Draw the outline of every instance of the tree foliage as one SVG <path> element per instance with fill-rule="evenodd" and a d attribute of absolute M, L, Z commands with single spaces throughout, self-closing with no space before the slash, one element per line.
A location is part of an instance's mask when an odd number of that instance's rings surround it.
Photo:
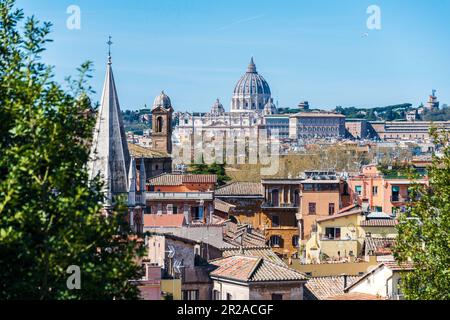
<path fill-rule="evenodd" d="M 107 218 L 100 213 L 104 197 L 99 179 L 89 180 L 86 165 L 89 158 L 89 144 L 94 125 L 89 96 L 92 92 L 88 84 L 92 65 L 89 61 L 79 68 L 79 78 L 69 80 L 69 85 L 66 89 L 54 81 L 52 68 L 41 62 L 41 55 L 49 41 L 50 23 L 41 23 L 33 17 L 25 19 L 22 10 L 17 9 L 13 0 L 0 0 L 0 299 L 134 299 L 138 297 L 138 289 L 128 280 L 140 278 L 140 267 L 133 261 L 140 251 L 136 242 L 129 240 L 131 236 L 123 218 L 125 209 L 120 206 Z M 68 275 L 67 270 L 72 264 L 81 268 L 81 290 L 69 290 L 67 284 Z"/>
<path fill-rule="evenodd" d="M 231 180 L 231 179 L 226 173 L 226 164 L 219 164 L 215 162 L 209 165 L 204 162 L 203 158 L 201 159 L 203 160 L 199 163 L 192 164 L 189 171 L 194 174 L 213 174 L 217 176 L 217 182 L 219 186 L 225 185 L 227 182 Z"/>
<path fill-rule="evenodd" d="M 411 193 L 413 199 L 418 199 L 409 209 L 407 214 L 401 216 L 398 228 L 399 234 L 395 249 L 395 256 L 400 261 L 412 261 L 415 267 L 414 271 L 406 273 L 402 283 L 402 288 L 407 299 L 433 299 L 446 300 L 450 299 L 450 180 L 450 138 L 448 133 L 439 133 L 435 130 L 431 130 L 436 144 L 443 146 L 442 156 L 434 156 L 432 165 L 428 170 L 430 189 L 417 185 L 412 188 Z"/>

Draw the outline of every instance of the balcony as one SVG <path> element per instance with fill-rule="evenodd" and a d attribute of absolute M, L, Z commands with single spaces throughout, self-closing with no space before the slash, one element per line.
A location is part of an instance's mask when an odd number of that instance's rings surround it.
<path fill-rule="evenodd" d="M 395 196 L 391 196 L 391 202 L 396 203 L 404 203 L 412 201 L 410 200 L 412 199 L 408 196 L 402 196 L 399 195 Z"/>
<path fill-rule="evenodd" d="M 146 195 L 146 200 L 201 200 L 213 200 L 213 192 L 147 192 Z"/>
<path fill-rule="evenodd" d="M 274 204 L 270 202 L 265 202 L 260 206 L 263 208 L 283 209 L 298 209 L 299 207 L 299 205 L 294 203 L 288 203 Z"/>

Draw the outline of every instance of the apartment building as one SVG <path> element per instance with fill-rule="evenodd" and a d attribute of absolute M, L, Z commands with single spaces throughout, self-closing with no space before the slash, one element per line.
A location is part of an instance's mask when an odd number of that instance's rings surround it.
<path fill-rule="evenodd" d="M 382 212 L 395 216 L 399 213 L 404 212 L 406 206 L 410 201 L 410 188 L 414 183 L 428 185 L 428 179 L 424 173 L 420 179 L 412 180 L 400 172 L 396 172 L 392 169 L 389 174 L 383 174 L 379 169 L 377 165 L 373 164 L 362 167 L 362 173 L 349 177 L 348 181 L 351 197 L 351 201 L 367 206 L 371 211 Z"/>
<path fill-rule="evenodd" d="M 261 206 L 261 226 L 270 245 L 277 254 L 289 256 L 297 254 L 300 243 L 300 239 L 299 226 L 297 217 L 301 204 L 301 187 L 302 179 L 294 178 L 282 178 L 278 179 L 263 179 L 261 183 L 264 189 L 264 201 Z"/>
<path fill-rule="evenodd" d="M 171 215 L 184 214 L 185 224 L 202 224 L 211 222 L 214 211 L 214 191 L 217 180 L 215 175 L 176 174 L 175 174 L 163 174 L 147 180 L 146 205 L 145 216 L 150 215 Z M 144 221 L 144 229 L 150 226 L 146 226 Z"/>

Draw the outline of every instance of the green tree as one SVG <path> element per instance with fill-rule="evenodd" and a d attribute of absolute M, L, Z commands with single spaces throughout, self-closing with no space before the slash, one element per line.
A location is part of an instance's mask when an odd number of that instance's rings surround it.
<path fill-rule="evenodd" d="M 433 156 L 433 165 L 428 169 L 430 188 L 426 188 L 418 185 L 411 188 L 411 195 L 413 199 L 418 199 L 409 209 L 407 214 L 401 215 L 398 227 L 399 234 L 395 249 L 395 255 L 398 260 L 404 262 L 410 259 L 415 267 L 414 271 L 406 273 L 401 285 L 407 299 L 421 299 L 425 300 L 432 299 L 439 299 L 446 300 L 450 299 L 450 180 L 450 144 L 449 134 L 438 134 L 436 130 L 431 130 L 436 144 L 444 146 L 442 157 Z"/>
<path fill-rule="evenodd" d="M 208 165 L 204 162 L 203 155 L 201 161 L 202 162 L 192 164 L 189 171 L 194 174 L 213 174 L 217 176 L 217 184 L 220 186 L 224 185 L 229 181 L 232 179 L 226 174 L 226 164 L 219 164 L 215 162 L 212 164 Z"/>
<path fill-rule="evenodd" d="M 87 85 L 91 70 L 91 63 L 85 63 L 79 69 L 80 77 L 75 80 L 69 79 L 69 86 L 65 89 L 54 80 L 52 68 L 42 63 L 40 55 L 45 50 L 51 23 L 41 23 L 32 17 L 25 20 L 22 10 L 15 8 L 14 0 L 0 0 L 0 299 L 138 299 L 138 289 L 130 280 L 140 278 L 141 269 L 134 261 L 141 251 L 123 218 L 126 209 L 120 204 L 107 218 L 101 214 L 101 207 L 104 197 L 99 179 L 89 180 L 86 165 L 89 158 L 89 143 L 93 131 L 94 123 L 89 95 L 93 90 Z M 79 266 L 81 273 L 81 290 L 70 290 L 67 285 L 68 275 L 67 270 L 71 265 Z"/>

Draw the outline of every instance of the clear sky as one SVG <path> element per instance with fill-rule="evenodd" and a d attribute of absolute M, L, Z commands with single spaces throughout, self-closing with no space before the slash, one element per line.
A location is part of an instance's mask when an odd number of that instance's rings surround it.
<path fill-rule="evenodd" d="M 156 95 L 163 89 L 169 95 L 176 110 L 207 111 L 218 96 L 228 110 L 235 84 L 246 70 L 250 57 L 254 56 L 258 71 L 267 80 L 280 107 L 295 107 L 300 101 L 307 100 L 312 107 L 330 109 L 338 105 L 347 106 L 372 107 L 408 102 L 415 105 L 425 101 L 432 89 L 436 89 L 441 103 L 450 103 L 450 0 L 444 0 L 325 0 L 310 1 L 264 0 L 169 0 L 18 0 L 17 5 L 25 10 L 26 15 L 35 14 L 39 19 L 53 22 L 52 42 L 45 56 L 45 61 L 55 66 L 58 79 L 74 73 L 77 66 L 86 60 L 93 60 L 96 68 L 93 83 L 99 100 L 105 69 L 108 34 L 113 37 L 113 68 L 122 109 L 135 109 L 151 105 Z M 381 8 L 381 30 L 367 30 L 367 7 L 374 4 Z M 69 15 L 66 11 L 69 5 L 77 5 L 81 10 L 81 30 L 70 30 L 65 26 Z"/>

